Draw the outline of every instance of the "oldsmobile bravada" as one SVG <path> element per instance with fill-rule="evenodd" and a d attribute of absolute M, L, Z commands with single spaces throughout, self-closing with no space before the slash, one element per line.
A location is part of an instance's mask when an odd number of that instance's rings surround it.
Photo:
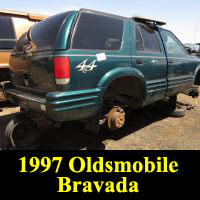
<path fill-rule="evenodd" d="M 61 122 L 77 120 L 85 123 L 86 129 L 98 133 L 100 123 L 106 123 L 111 130 L 116 130 L 122 127 L 125 123 L 126 111 L 130 109 L 135 109 L 147 105 L 165 98 L 174 99 L 177 94 L 193 90 L 193 85 L 200 85 L 200 59 L 192 56 L 185 50 L 182 44 L 172 32 L 163 28 L 164 22 L 138 17 L 128 18 L 85 9 L 78 11 L 65 12 L 48 18 L 36 24 L 25 34 L 20 38 L 12 53 L 10 61 L 11 69 L 12 73 L 11 78 L 12 85 L 5 85 L 5 92 L 9 100 L 18 104 L 26 114 L 33 112 L 38 113 L 55 122 Z"/>

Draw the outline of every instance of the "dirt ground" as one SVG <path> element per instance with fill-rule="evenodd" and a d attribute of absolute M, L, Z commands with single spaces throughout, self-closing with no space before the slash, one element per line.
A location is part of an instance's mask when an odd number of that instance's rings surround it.
<path fill-rule="evenodd" d="M 78 123 L 74 123 L 73 125 L 69 126 L 65 124 L 59 129 L 54 129 L 48 124 L 41 129 L 41 133 L 39 137 L 37 149 L 47 149 L 54 150 L 58 149 L 62 150 L 77 149 L 95 149 L 118 150 L 200 150 L 200 99 L 193 99 L 190 97 L 183 95 L 179 95 L 178 100 L 183 103 L 188 103 L 196 105 L 195 109 L 187 112 L 185 118 L 174 118 L 158 113 L 152 105 L 132 112 L 129 116 L 124 127 L 116 132 L 112 132 L 106 129 L 101 129 L 100 141 L 98 145 L 95 143 L 96 139 L 94 135 L 83 128 L 82 124 Z M 0 115 L 0 149 L 4 143 L 3 133 L 6 126 L 19 110 L 19 108 L 13 107 L 9 104 L 0 102 L 0 108 L 4 108 Z"/>

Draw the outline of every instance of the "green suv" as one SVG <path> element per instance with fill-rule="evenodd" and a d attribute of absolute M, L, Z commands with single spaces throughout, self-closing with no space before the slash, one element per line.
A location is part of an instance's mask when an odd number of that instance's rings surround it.
<path fill-rule="evenodd" d="M 125 121 L 126 111 L 130 109 L 135 109 L 158 101 L 167 97 L 174 97 L 180 93 L 191 92 L 193 85 L 200 85 L 200 59 L 192 56 L 186 51 L 181 43 L 172 32 L 160 27 L 166 23 L 140 17 L 127 18 L 85 9 L 79 11 L 66 12 L 50 17 L 35 25 L 19 39 L 16 46 L 13 51 L 10 59 L 11 71 L 11 83 L 4 86 L 5 93 L 8 99 L 21 107 L 23 111 L 31 111 L 42 115 L 55 122 L 73 121 L 76 120 L 84 122 L 86 128 L 94 132 L 98 133 L 99 123 L 107 123 L 110 129 L 115 130 L 122 127 Z"/>

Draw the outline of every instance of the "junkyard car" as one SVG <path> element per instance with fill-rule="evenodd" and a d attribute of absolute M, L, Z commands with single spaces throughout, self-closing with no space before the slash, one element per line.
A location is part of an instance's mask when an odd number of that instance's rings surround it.
<path fill-rule="evenodd" d="M 196 54 L 196 56 L 200 57 L 200 43 L 196 43 L 197 47 L 198 46 Z"/>
<path fill-rule="evenodd" d="M 32 29 L 21 37 L 13 51 L 10 59 L 12 84 L 5 85 L 5 91 L 7 98 L 21 107 L 23 111 L 40 113 L 52 121 L 59 122 L 79 120 L 84 122 L 87 129 L 98 133 L 99 121 L 103 120 L 107 122 L 110 129 L 115 130 L 122 127 L 125 121 L 126 110 L 130 108 L 133 109 L 144 106 L 168 97 L 173 97 L 180 93 L 192 90 L 194 84 L 200 85 L 200 60 L 188 54 L 181 43 L 173 33 L 161 27 L 165 23 L 149 19 L 138 17 L 128 18 L 84 9 L 78 11 L 74 11 L 62 13 L 48 18 L 33 26 Z"/>
<path fill-rule="evenodd" d="M 1 25 L 0 32 L 0 82 L 8 81 L 9 79 L 9 60 L 10 54 L 12 50 L 16 43 L 17 39 L 19 39 L 23 33 L 27 32 L 29 28 L 37 22 L 38 22 L 45 18 L 45 16 L 37 15 L 35 14 L 25 13 L 13 11 L 0 10 L 0 27 Z"/>
<path fill-rule="evenodd" d="M 190 48 L 191 50 L 192 55 L 196 56 L 200 56 L 200 43 L 194 43 L 196 44 L 191 43 L 187 43 L 183 45 L 187 48 Z"/>

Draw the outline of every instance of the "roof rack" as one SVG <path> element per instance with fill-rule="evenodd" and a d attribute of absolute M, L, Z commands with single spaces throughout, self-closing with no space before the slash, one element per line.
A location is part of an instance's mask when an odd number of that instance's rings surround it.
<path fill-rule="evenodd" d="M 31 20 L 38 21 L 40 21 L 48 17 L 48 16 L 36 14 L 21 12 L 16 11 L 4 10 L 0 10 L 0 15 L 6 16 L 21 17 L 25 17 Z"/>
<path fill-rule="evenodd" d="M 146 23 L 151 24 L 162 26 L 163 25 L 167 25 L 165 24 L 167 23 L 163 22 L 160 21 L 147 18 L 138 16 L 134 16 L 131 18 L 138 22 Z"/>

